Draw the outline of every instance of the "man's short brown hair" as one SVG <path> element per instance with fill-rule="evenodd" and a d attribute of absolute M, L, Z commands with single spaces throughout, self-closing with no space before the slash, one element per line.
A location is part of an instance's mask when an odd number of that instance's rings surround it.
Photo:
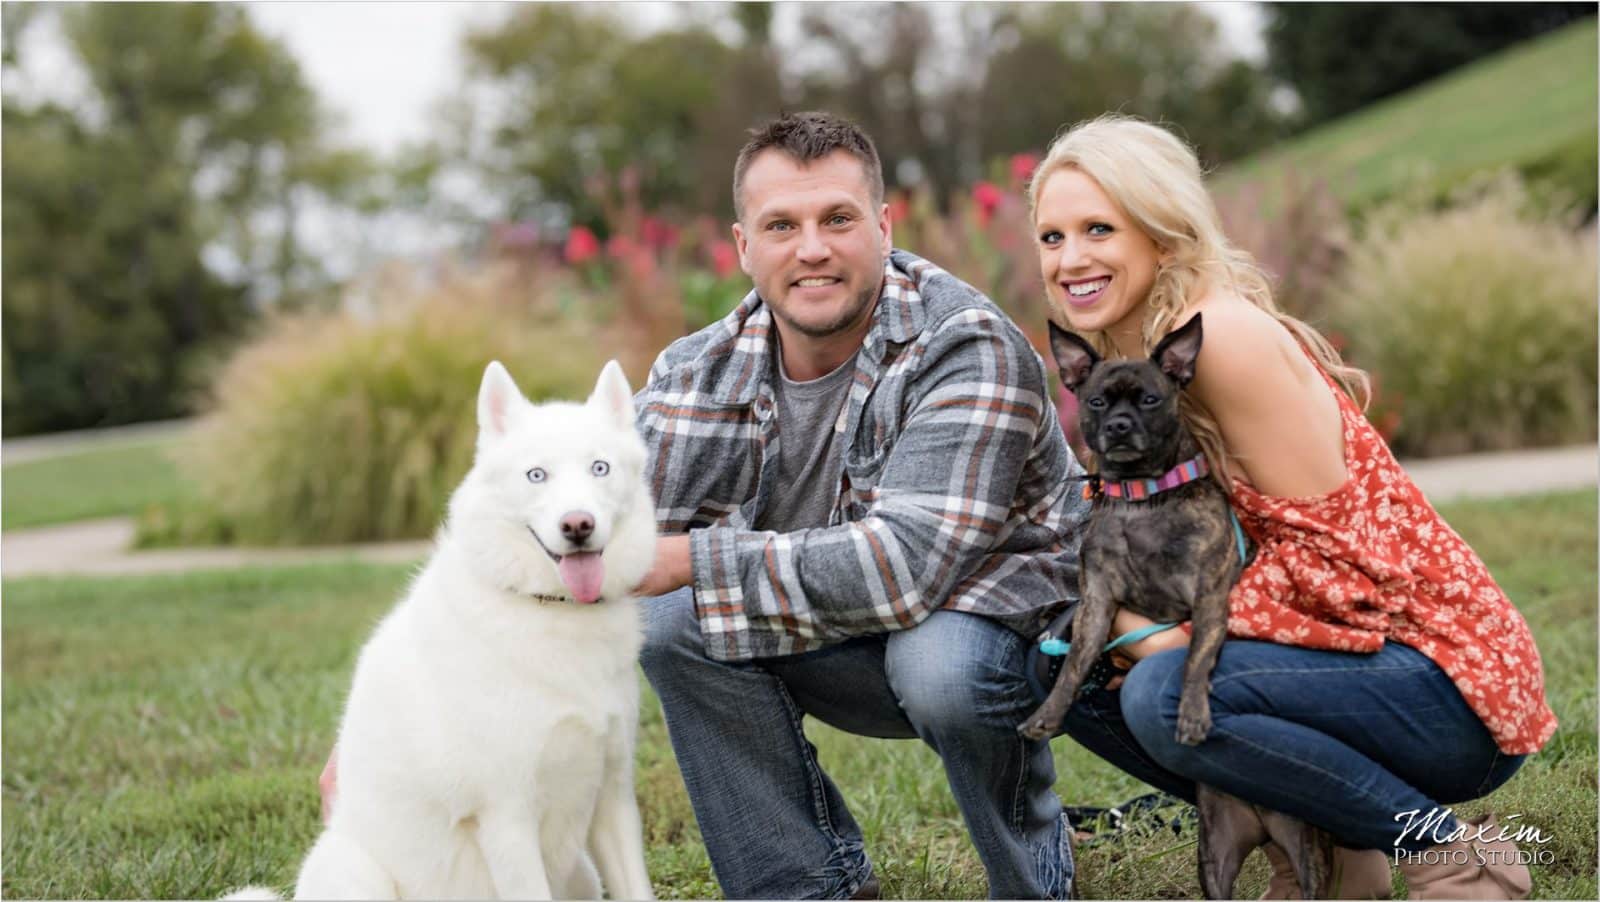
<path fill-rule="evenodd" d="M 857 158 L 863 166 L 873 206 L 882 205 L 885 191 L 881 162 L 871 139 L 855 124 L 839 116 L 822 111 L 785 114 L 749 132 L 750 139 L 739 152 L 734 169 L 733 198 L 736 217 L 742 220 L 742 187 L 746 171 L 755 157 L 765 150 L 777 149 L 802 164 L 821 159 L 838 150 L 842 150 Z"/>

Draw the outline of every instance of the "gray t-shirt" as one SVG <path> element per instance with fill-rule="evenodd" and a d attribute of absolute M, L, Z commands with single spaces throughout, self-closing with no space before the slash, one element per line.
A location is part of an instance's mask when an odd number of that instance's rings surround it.
<path fill-rule="evenodd" d="M 839 491 L 842 467 L 842 450 L 836 446 L 837 427 L 855 374 L 855 355 L 825 376 L 806 382 L 791 381 L 784 370 L 780 352 L 777 356 L 780 379 L 775 387 L 775 411 L 777 417 L 780 477 L 755 527 L 764 531 L 787 532 L 827 526 Z"/>

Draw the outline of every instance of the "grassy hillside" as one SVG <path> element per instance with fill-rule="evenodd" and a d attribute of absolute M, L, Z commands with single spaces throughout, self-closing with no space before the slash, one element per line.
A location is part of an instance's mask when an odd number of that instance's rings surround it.
<path fill-rule="evenodd" d="M 1359 207 L 1420 183 L 1429 188 L 1451 185 L 1476 172 L 1508 166 L 1569 185 L 1587 186 L 1587 198 L 1595 196 L 1597 97 L 1596 19 L 1591 18 L 1500 52 L 1317 128 L 1219 172 L 1216 186 L 1225 191 L 1246 181 L 1264 177 L 1270 185 L 1279 182 L 1277 175 L 1290 169 L 1328 181 L 1332 190 L 1350 207 Z"/>

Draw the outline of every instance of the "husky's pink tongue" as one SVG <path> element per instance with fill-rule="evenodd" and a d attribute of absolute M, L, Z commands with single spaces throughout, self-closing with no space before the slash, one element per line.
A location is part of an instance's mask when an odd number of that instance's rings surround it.
<path fill-rule="evenodd" d="M 558 566 L 560 578 L 572 594 L 577 602 L 585 604 L 593 603 L 599 599 L 604 575 L 604 566 L 600 553 L 588 552 L 566 554 L 560 560 Z"/>

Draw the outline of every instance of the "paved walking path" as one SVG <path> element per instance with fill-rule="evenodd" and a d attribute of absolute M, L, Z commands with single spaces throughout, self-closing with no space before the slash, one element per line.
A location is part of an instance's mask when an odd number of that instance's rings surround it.
<path fill-rule="evenodd" d="M 152 443 L 179 437 L 192 428 L 196 421 L 191 419 L 177 419 L 90 430 L 6 439 L 0 443 L 0 461 L 7 465 L 120 445 Z"/>
<path fill-rule="evenodd" d="M 409 562 L 422 560 L 432 547 L 429 541 L 370 544 L 299 549 L 191 548 L 144 551 L 129 551 L 135 528 L 130 518 L 116 518 L 0 533 L 0 571 L 6 576 L 50 574 L 128 574 L 327 561 Z M 1406 463 L 1405 468 L 1434 504 L 1467 497 L 1497 497 L 1595 486 L 1600 479 L 1600 446 L 1584 445 L 1560 448 L 1431 459 Z"/>
<path fill-rule="evenodd" d="M 303 548 L 194 547 L 132 551 L 136 522 L 126 517 L 86 521 L 32 529 L 8 531 L 0 535 L 0 572 L 6 577 L 48 574 L 134 574 L 337 561 L 358 561 L 382 563 L 403 563 L 423 560 L 432 548 L 431 540 Z"/>

